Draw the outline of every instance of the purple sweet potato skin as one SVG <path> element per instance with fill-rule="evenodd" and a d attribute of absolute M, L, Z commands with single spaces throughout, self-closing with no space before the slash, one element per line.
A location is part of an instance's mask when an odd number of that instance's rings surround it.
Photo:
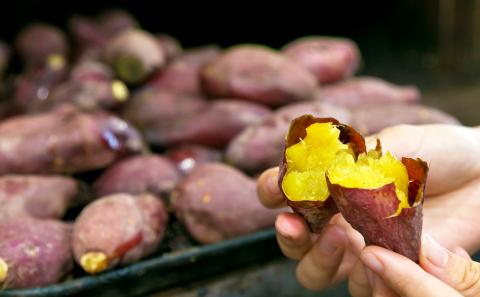
<path fill-rule="evenodd" d="M 115 194 L 100 198 L 86 207 L 75 221 L 73 233 L 73 249 L 75 260 L 79 263 L 83 254 L 90 252 L 102 252 L 106 254 L 108 259 L 108 269 L 120 264 L 127 264 L 135 261 L 151 253 L 163 237 L 167 222 L 167 213 L 164 205 L 160 199 L 149 194 L 143 194 L 139 196 L 134 196 L 126 194 Z"/>
<path fill-rule="evenodd" d="M 390 103 L 414 103 L 419 101 L 421 97 L 420 91 L 415 86 L 402 86 L 396 85 L 375 77 L 358 77 L 342 81 L 335 84 L 321 87 L 317 90 L 313 96 L 315 100 L 327 102 L 341 106 L 352 108 L 366 105 L 370 105 Z"/>
<path fill-rule="evenodd" d="M 436 108 L 417 104 L 400 104 L 384 104 L 368 106 L 359 106 L 352 109 L 352 125 L 362 133 L 366 135 L 375 133 L 387 127 L 402 124 L 409 124 L 416 125 L 437 123 L 452 124 L 457 125 L 461 123 L 454 117 Z"/>
<path fill-rule="evenodd" d="M 332 83 L 343 79 L 352 76 L 358 68 L 361 59 L 359 50 L 357 46 L 353 41 L 344 38 L 321 36 L 313 36 L 298 39 L 286 45 L 282 50 L 285 55 L 303 66 L 311 72 L 317 79 L 320 84 L 327 83 Z"/>
<path fill-rule="evenodd" d="M 261 229 L 273 226 L 276 215 L 282 210 L 269 210 L 262 206 L 257 198 L 255 181 L 246 176 L 235 168 L 219 163 L 210 163 L 195 167 L 191 173 L 183 179 L 172 195 L 172 205 L 178 218 L 183 222 L 192 236 L 201 243 L 212 243 L 249 233 Z"/>
<path fill-rule="evenodd" d="M 289 128 L 290 122 L 295 118 L 305 114 L 311 114 L 318 117 L 332 117 L 337 119 L 343 123 L 350 123 L 351 119 L 350 111 L 344 108 L 321 102 L 308 102 L 291 104 L 279 109 L 269 116 L 265 118 L 257 124 L 249 126 L 233 139 L 228 146 L 226 153 L 226 159 L 236 167 L 249 172 L 258 172 L 277 165 L 282 156 L 283 149 L 285 144 L 284 140 Z"/>
<path fill-rule="evenodd" d="M 0 174 L 15 173 L 31 174 L 52 173 L 73 173 L 105 167 L 126 154 L 138 152 L 143 149 L 143 143 L 139 133 L 125 122 L 116 117 L 103 112 L 99 112 L 87 114 L 70 107 L 65 106 L 48 113 L 36 115 L 14 117 L 0 123 Z"/>
<path fill-rule="evenodd" d="M 6 280 L 0 284 L 0 288 L 6 289 L 11 288 L 30 288 L 54 284 L 61 280 L 73 268 L 73 262 L 71 250 L 71 229 L 69 225 L 57 221 L 49 220 L 42 220 L 25 217 L 2 220 L 0 224 L 0 257 L 8 264 L 8 271 Z"/>
<path fill-rule="evenodd" d="M 15 175 L 4 175 L 0 177 L 0 220 L 22 216 L 29 216 L 39 218 L 61 219 L 68 208 L 74 204 L 78 190 L 77 182 L 72 178 L 61 176 Z"/>
<path fill-rule="evenodd" d="M 182 53 L 183 50 L 178 40 L 171 36 L 166 34 L 157 34 L 156 36 L 157 38 L 158 43 L 159 42 L 161 47 L 162 47 L 166 57 L 166 60 L 169 61 L 178 56 Z"/>
<path fill-rule="evenodd" d="M 140 194 L 148 192 L 160 197 L 168 195 L 180 178 L 180 173 L 171 161 L 164 157 L 152 154 L 152 155 L 135 156 L 121 160 L 110 167 L 101 175 L 94 185 L 94 190 L 97 196 L 104 196 L 109 194 L 118 193 Z"/>
<path fill-rule="evenodd" d="M 295 62 L 268 48 L 254 45 L 235 46 L 228 50 L 204 67 L 201 73 L 201 79 L 203 90 L 210 96 L 216 98 L 240 98 L 272 106 L 278 106 L 297 101 L 309 99 L 316 86 L 316 81 L 313 75 L 300 65 Z"/>
<path fill-rule="evenodd" d="M 132 15 L 127 12 L 123 10 L 117 9 L 113 9 L 104 12 L 99 15 L 97 20 L 98 28 L 106 38 L 112 37 L 122 32 L 130 29 L 134 29 L 139 27 L 138 23 Z"/>
<path fill-rule="evenodd" d="M 201 164 L 216 162 L 221 162 L 223 158 L 223 154 L 222 151 L 211 148 L 205 146 L 190 144 L 185 144 L 171 149 L 166 152 L 166 157 L 170 159 L 177 167 L 183 174 L 187 174 L 192 171 L 193 168 Z"/>

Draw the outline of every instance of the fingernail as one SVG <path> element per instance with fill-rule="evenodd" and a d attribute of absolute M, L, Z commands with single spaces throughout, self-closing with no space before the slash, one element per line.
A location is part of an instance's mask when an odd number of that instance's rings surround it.
<path fill-rule="evenodd" d="M 268 175 L 266 184 L 267 190 L 270 194 L 274 195 L 278 195 L 280 192 L 280 187 L 279 189 L 277 174 L 271 174 L 269 175 Z"/>
<path fill-rule="evenodd" d="M 383 265 L 381 261 L 379 260 L 377 256 L 372 253 L 364 253 L 366 254 L 362 254 L 361 259 L 364 264 L 370 269 L 374 272 L 378 274 L 378 273 L 382 273 L 383 269 Z"/>
<path fill-rule="evenodd" d="M 437 267 L 441 268 L 445 268 L 447 264 L 448 260 L 448 254 L 447 250 L 438 244 L 431 236 L 425 235 L 422 240 L 422 246 L 423 252 L 427 260 Z"/>
<path fill-rule="evenodd" d="M 320 239 L 319 250 L 323 255 L 328 256 L 333 254 L 342 246 L 347 242 L 348 238 L 347 238 L 344 230 L 339 227 L 334 228 L 336 229 L 328 229 Z"/>
<path fill-rule="evenodd" d="M 365 273 L 366 275 L 371 288 L 375 287 L 374 286 L 374 275 L 373 273 L 368 267 L 364 266 Z"/>

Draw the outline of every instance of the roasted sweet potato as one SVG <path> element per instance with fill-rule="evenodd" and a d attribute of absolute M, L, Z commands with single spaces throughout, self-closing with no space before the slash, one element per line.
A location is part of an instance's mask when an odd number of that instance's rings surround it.
<path fill-rule="evenodd" d="M 298 116 L 305 114 L 312 114 L 319 117 L 333 117 L 339 119 L 345 123 L 349 123 L 351 116 L 349 110 L 326 103 L 320 102 L 309 102 L 307 103 L 298 103 L 289 105 L 277 110 L 274 114 L 267 117 L 257 124 L 249 126 L 233 139 L 228 146 L 226 154 L 226 158 L 228 162 L 241 169 L 250 172 L 258 172 L 273 166 L 277 165 L 281 157 L 284 145 L 284 139 L 291 121 Z"/>
<path fill-rule="evenodd" d="M 277 106 L 301 100 L 306 100 L 310 98 L 316 86 L 315 77 L 306 69 L 297 63 L 266 47 L 255 45 L 242 45 L 231 48 L 204 67 L 201 73 L 201 80 L 203 89 L 209 96 L 217 98 L 240 98 L 272 106 Z"/>
<path fill-rule="evenodd" d="M 171 161 L 159 155 L 146 155 L 142 156 L 135 156 L 121 160 L 110 167 L 103 173 L 95 183 L 94 189 L 97 196 L 103 196 L 115 193 L 126 193 L 133 194 L 152 193 L 159 197 L 167 196 L 179 180 L 180 176 L 179 172 Z"/>
<path fill-rule="evenodd" d="M 183 52 L 182 47 L 179 41 L 177 40 L 173 37 L 169 35 L 165 34 L 157 34 L 156 37 L 161 46 L 162 47 L 166 57 L 166 60 L 169 61 L 178 56 Z"/>
<path fill-rule="evenodd" d="M 248 126 L 259 122 L 265 117 L 271 114 L 270 110 L 264 106 L 250 102 L 246 102 L 238 100 L 229 100 L 217 100 L 211 103 L 201 112 L 179 120 L 169 130 L 156 134 L 154 139 L 161 139 L 160 143 L 165 146 L 170 146 L 185 143 L 192 143 L 221 148 L 227 145 L 231 139 Z"/>
<path fill-rule="evenodd" d="M 126 154 L 143 151 L 143 142 L 138 132 L 121 119 L 103 112 L 83 113 L 73 108 L 65 106 L 43 114 L 28 116 L 19 116 L 10 118 L 0 123 L 0 174 L 15 173 L 73 173 L 105 167 Z"/>
<path fill-rule="evenodd" d="M 172 60 L 167 66 L 152 77 L 153 78 L 146 83 L 150 86 L 155 86 L 165 90 L 169 90 L 177 93 L 188 94 L 201 94 L 202 92 L 200 82 L 200 71 L 202 67 L 211 61 L 220 54 L 221 50 L 218 46 L 205 46 L 187 50 L 181 55 Z"/>
<path fill-rule="evenodd" d="M 168 215 L 161 199 L 149 194 L 143 194 L 139 196 L 134 196 L 126 194 L 115 194 L 98 199 L 86 207 L 75 221 L 73 235 L 73 250 L 76 262 L 89 274 L 95 274 L 116 266 L 130 263 L 136 261 L 154 251 L 162 239 L 167 225 Z"/>
<path fill-rule="evenodd" d="M 363 106 L 356 107 L 352 109 L 352 126 L 363 134 L 367 135 L 378 132 L 387 127 L 402 124 L 411 124 L 415 125 L 436 123 L 455 124 L 460 124 L 456 118 L 436 108 L 417 104 L 379 104 L 381 105 Z"/>
<path fill-rule="evenodd" d="M 30 288 L 50 285 L 59 282 L 73 268 L 73 260 L 71 250 L 71 229 L 69 225 L 57 221 L 49 220 L 42 220 L 25 217 L 20 218 L 14 218 L 0 221 L 0 289 L 19 288 Z"/>
<path fill-rule="evenodd" d="M 185 144 L 171 149 L 166 152 L 166 156 L 172 161 L 183 174 L 188 174 L 196 166 L 202 164 L 215 162 L 219 162 L 223 159 L 223 155 L 221 151 L 211 148 L 205 146 L 190 144 Z"/>
<path fill-rule="evenodd" d="M 321 36 L 312 36 L 298 39 L 293 41 L 285 46 L 282 51 L 285 55 L 302 65 L 312 73 L 320 84 L 335 82 L 351 76 L 355 73 L 359 66 L 361 58 L 359 50 L 356 44 L 351 40 L 345 38 Z"/>
<path fill-rule="evenodd" d="M 413 86 L 398 86 L 378 78 L 370 77 L 353 78 L 331 85 L 321 87 L 314 93 L 314 99 L 346 107 L 356 107 L 364 105 L 370 105 L 388 103 L 411 103 L 418 102 L 421 97 L 419 90 Z"/>
<path fill-rule="evenodd" d="M 279 211 L 266 209 L 260 203 L 257 198 L 255 181 L 236 169 L 227 165 L 219 163 L 212 163 L 196 166 L 193 171 L 182 180 L 172 195 L 172 202 L 176 215 L 185 225 L 192 236 L 201 243 L 211 243 L 242 235 L 272 226 Z"/>
<path fill-rule="evenodd" d="M 164 51 L 154 36 L 147 32 L 137 29 L 129 29 L 118 34 L 108 41 L 105 47 L 105 58 L 115 70 L 119 78 L 130 84 L 137 84 L 142 82 L 164 65 L 166 60 Z"/>
<path fill-rule="evenodd" d="M 145 87 L 134 94 L 132 98 L 127 103 L 123 109 L 123 117 L 141 130 L 142 130 L 147 140 L 152 143 L 158 145 L 163 143 L 163 137 L 178 125 L 179 122 L 191 117 L 196 113 L 200 113 L 207 107 L 207 101 L 197 95 L 189 95 L 179 94 L 169 91 L 165 91 L 152 87 Z"/>
<path fill-rule="evenodd" d="M 40 65 L 44 64 L 51 55 L 62 56 L 60 57 L 67 58 L 69 49 L 67 39 L 63 32 L 53 26 L 42 23 L 35 23 L 25 28 L 17 37 L 15 41 L 15 46 L 24 62 L 27 66 Z"/>
<path fill-rule="evenodd" d="M 79 186 L 75 180 L 68 177 L 58 176 L 16 175 L 4 175 L 0 177 L 0 220 L 24 216 L 29 216 L 39 218 L 61 219 L 69 207 L 75 205 L 79 191 Z"/>

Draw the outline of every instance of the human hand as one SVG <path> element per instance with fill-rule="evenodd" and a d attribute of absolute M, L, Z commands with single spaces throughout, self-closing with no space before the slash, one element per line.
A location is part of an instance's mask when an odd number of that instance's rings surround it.
<path fill-rule="evenodd" d="M 443 245 L 450 249 L 460 246 L 472 252 L 480 248 L 480 219 L 477 214 L 480 209 L 480 176 L 480 162 L 477 162 L 477 157 L 480 153 L 480 130 L 458 126 L 438 125 L 414 126 L 402 125 L 383 130 L 376 136 L 367 139 L 367 147 L 373 148 L 376 137 L 380 138 L 384 150 L 388 150 L 398 157 L 419 157 L 428 162 L 430 167 L 426 190 L 426 199 L 424 205 L 424 231 L 431 235 Z M 300 260 L 297 269 L 297 278 L 307 288 L 320 290 L 346 278 L 350 278 L 349 287 L 354 297 L 356 290 L 366 283 L 366 277 L 363 269 L 353 269 L 364 246 L 363 237 L 356 231 L 338 213 L 319 235 L 310 233 L 306 224 L 300 216 L 290 213 L 285 213 L 278 216 L 276 221 L 277 239 L 284 254 L 290 258 Z M 264 172 L 258 180 L 258 191 L 261 202 L 268 207 L 284 206 L 284 201 L 277 183 L 278 168 L 274 168 Z"/>

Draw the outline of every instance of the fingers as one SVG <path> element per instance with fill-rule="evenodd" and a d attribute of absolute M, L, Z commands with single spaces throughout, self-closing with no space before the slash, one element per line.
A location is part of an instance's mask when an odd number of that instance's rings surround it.
<path fill-rule="evenodd" d="M 368 297 L 372 296 L 372 288 L 366 274 L 365 268 L 362 262 L 358 260 L 352 270 L 349 276 L 348 285 L 349 291 L 352 297 Z"/>
<path fill-rule="evenodd" d="M 299 263 L 296 272 L 298 281 L 305 287 L 312 290 L 320 290 L 329 287 L 334 281 L 338 279 L 337 272 L 342 263 L 343 258 L 348 245 L 348 238 L 346 233 L 343 228 L 334 224 L 331 224 L 326 226 L 320 236 L 309 251 L 305 255 Z"/>
<path fill-rule="evenodd" d="M 277 240 L 281 250 L 286 257 L 297 260 L 301 259 L 310 248 L 311 248 L 312 244 L 310 232 L 303 218 L 296 214 L 288 213 L 283 213 L 278 215 L 275 223 Z"/>
<path fill-rule="evenodd" d="M 480 153 L 480 133 L 474 129 L 460 126 L 435 124 L 419 126 L 401 125 L 388 128 L 383 130 L 378 134 L 367 139 L 367 145 L 371 148 L 375 146 L 375 141 L 376 137 L 380 138 L 384 151 L 389 150 L 397 157 L 419 157 L 426 161 L 430 167 L 426 190 L 428 194 L 434 195 L 447 192 L 457 188 L 467 182 L 480 175 L 480 162 L 474 162 Z M 451 173 L 455 170 L 455 174 Z"/>
<path fill-rule="evenodd" d="M 453 253 L 442 247 L 429 236 L 424 236 L 422 239 L 422 251 L 420 261 L 421 266 L 428 272 L 450 286 L 455 289 L 465 297 L 478 296 L 480 295 L 480 263 Z"/>
<path fill-rule="evenodd" d="M 468 260 L 471 260 L 471 258 L 467 251 L 464 249 L 460 247 L 454 247 L 452 250 L 453 253 L 464 258 Z"/>
<path fill-rule="evenodd" d="M 258 179 L 257 184 L 257 191 L 260 202 L 266 207 L 270 208 L 274 208 L 281 207 L 285 206 L 284 198 L 278 185 L 278 167 L 274 167 L 264 171 Z"/>
<path fill-rule="evenodd" d="M 377 290 L 377 295 L 382 296 L 381 294 L 387 294 L 384 284 L 398 295 L 404 297 L 458 297 L 463 296 L 454 289 L 438 279 L 424 271 L 421 267 L 410 260 L 400 255 L 379 247 L 371 246 L 365 248 L 362 252 L 360 258 L 363 263 L 378 279 L 374 278 L 374 297 Z"/>

